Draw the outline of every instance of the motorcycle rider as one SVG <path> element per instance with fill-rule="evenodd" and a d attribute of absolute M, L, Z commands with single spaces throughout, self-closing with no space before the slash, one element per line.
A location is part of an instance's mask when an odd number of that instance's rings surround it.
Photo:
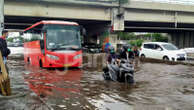
<path fill-rule="evenodd" d="M 117 56 L 115 52 L 115 50 L 113 46 L 110 46 L 108 50 L 109 50 L 109 54 L 107 58 L 107 63 L 111 64 L 113 61 L 113 60 L 117 60 Z"/>
<path fill-rule="evenodd" d="M 108 75 L 109 69 L 108 65 L 110 65 L 114 63 L 117 58 L 117 56 L 115 52 L 115 50 L 113 46 L 109 46 L 109 48 L 107 50 L 108 53 L 106 61 L 107 64 L 106 67 L 103 68 L 104 73 L 103 76 L 105 79 L 110 80 L 111 79 L 109 73 Z"/>
<path fill-rule="evenodd" d="M 125 46 L 124 44 L 122 48 L 122 52 L 120 52 L 119 56 L 119 60 L 117 60 L 118 62 L 119 67 L 122 67 L 122 63 L 127 63 L 123 60 L 125 60 L 130 64 L 132 64 L 133 60 L 135 56 L 134 51 L 133 53 L 131 45 L 127 44 Z M 118 77 L 121 79 L 119 79 L 121 82 L 126 81 L 125 76 L 125 72 L 124 75 L 120 70 L 119 75 Z M 130 75 L 130 78 L 126 78 L 129 79 L 127 82 L 132 83 L 130 84 L 134 83 L 133 75 L 133 71 Z"/>
<path fill-rule="evenodd" d="M 130 71 L 129 70 L 125 68 L 126 64 L 120 64 L 123 62 L 121 62 L 122 60 L 121 59 L 127 59 L 128 57 L 131 58 L 131 54 L 130 52 L 132 51 L 128 51 L 130 47 L 128 46 L 124 46 L 123 51 L 124 52 L 121 52 L 120 56 L 118 57 L 115 52 L 114 47 L 110 46 L 112 47 L 109 47 L 109 54 L 107 58 L 107 68 L 106 66 L 103 70 L 104 72 L 103 76 L 106 80 L 110 80 L 122 82 L 128 81 L 126 82 L 132 83 L 134 82 L 133 77 L 134 76 L 128 75 L 131 73 L 126 73 Z M 130 80 L 125 80 L 128 79 Z M 127 48 L 127 52 L 126 50 Z M 121 58 L 119 59 L 117 58 Z M 126 70 L 123 70 L 124 69 Z"/>
<path fill-rule="evenodd" d="M 119 59 L 126 59 L 127 60 L 134 59 L 134 55 L 135 57 L 134 53 L 131 48 L 132 48 L 130 44 L 125 44 L 127 45 L 123 45 L 122 50 L 122 51 L 119 56 Z"/>

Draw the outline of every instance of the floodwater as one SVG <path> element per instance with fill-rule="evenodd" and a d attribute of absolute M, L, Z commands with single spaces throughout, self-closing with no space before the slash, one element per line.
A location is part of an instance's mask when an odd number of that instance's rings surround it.
<path fill-rule="evenodd" d="M 9 59 L 8 64 L 10 73 L 12 89 L 14 95 L 21 94 L 17 96 L 9 99 L 0 98 L 0 110 L 193 110 L 194 106 L 194 69 L 192 66 L 180 65 L 169 65 L 162 63 L 157 63 L 141 62 L 137 59 L 134 64 L 135 66 L 135 79 L 136 83 L 134 85 L 130 85 L 117 82 L 105 81 L 102 76 L 102 72 L 95 68 L 93 69 L 85 69 L 81 70 L 77 69 L 63 70 L 59 69 L 53 70 L 42 69 L 28 65 L 25 65 L 22 58 L 13 56 L 13 57 Z"/>

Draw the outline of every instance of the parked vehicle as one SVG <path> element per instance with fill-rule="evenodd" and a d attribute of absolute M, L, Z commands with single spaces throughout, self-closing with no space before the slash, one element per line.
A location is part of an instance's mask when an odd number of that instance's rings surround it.
<path fill-rule="evenodd" d="M 84 43 L 83 45 L 82 43 L 83 50 L 84 52 L 89 53 L 101 53 L 102 51 L 102 47 L 100 45 L 93 43 Z"/>
<path fill-rule="evenodd" d="M 187 59 L 192 59 L 193 61 L 194 57 L 194 48 L 190 47 L 191 48 L 186 48 L 182 49 L 185 53 L 186 51 L 187 57 Z"/>
<path fill-rule="evenodd" d="M 112 61 L 112 63 L 107 65 L 107 68 L 104 68 L 103 71 L 104 71 L 103 76 L 105 80 L 110 80 L 114 81 L 123 82 L 131 84 L 135 83 L 134 82 L 134 68 L 132 64 L 128 61 L 123 59 L 121 59 L 120 67 L 115 61 Z"/>
<path fill-rule="evenodd" d="M 20 41 L 15 41 L 17 42 L 13 42 L 13 46 L 16 47 L 23 47 L 23 43 Z"/>
<path fill-rule="evenodd" d="M 80 67 L 82 64 L 82 53 L 81 46 L 80 31 L 80 27 L 77 23 L 73 22 L 57 21 L 41 21 L 24 30 L 24 38 L 28 39 L 24 44 L 24 58 L 25 62 L 37 66 L 49 68 L 54 67 L 54 68 L 59 67 Z M 29 36 L 31 36 L 31 39 L 29 39 Z"/>
<path fill-rule="evenodd" d="M 7 42 L 7 46 L 10 47 L 14 47 L 14 43 L 12 42 Z"/>
<path fill-rule="evenodd" d="M 151 58 L 156 59 L 167 60 L 172 61 L 185 60 L 187 59 L 187 55 L 186 54 L 183 50 L 179 50 L 176 46 L 170 43 L 158 42 L 150 42 L 146 43 L 143 43 L 140 50 L 140 57 L 143 58 Z"/>

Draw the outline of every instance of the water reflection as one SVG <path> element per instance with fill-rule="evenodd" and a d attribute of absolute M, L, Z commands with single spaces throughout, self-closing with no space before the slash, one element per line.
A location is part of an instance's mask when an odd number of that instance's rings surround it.
<path fill-rule="evenodd" d="M 53 96 L 57 96 L 57 95 L 65 97 L 67 97 L 67 93 L 76 93 L 80 92 L 80 80 L 83 73 L 81 70 L 67 70 L 69 71 L 53 70 L 41 69 L 38 71 L 36 71 L 38 70 L 33 68 L 31 73 L 27 74 L 24 74 L 25 81 L 27 81 L 31 90 L 32 90 L 37 94 L 42 97 Z"/>
<path fill-rule="evenodd" d="M 71 70 L 67 71 L 59 70 L 52 70 L 42 69 L 34 67 L 27 65 L 23 68 L 24 65 L 23 60 L 18 61 L 10 63 L 10 75 L 12 79 L 12 86 L 15 90 L 22 91 L 28 91 L 28 86 L 32 92 L 31 95 L 24 98 L 20 98 L 9 101 L 0 101 L 1 106 L 0 109 L 11 109 L 15 107 L 18 110 L 24 109 L 25 110 L 42 110 L 40 109 L 47 110 L 48 108 L 52 108 L 55 110 L 116 110 L 176 110 L 192 110 L 194 106 L 194 77 L 193 73 L 194 69 L 192 66 L 178 65 L 168 65 L 163 63 L 143 62 L 143 63 L 138 60 L 134 60 L 135 70 L 135 79 L 136 83 L 133 85 L 127 85 L 123 83 L 109 81 L 105 81 L 102 76 L 102 72 L 97 69 L 103 66 L 99 64 L 96 68 L 89 67 L 89 70 Z M 22 78 L 24 78 L 26 83 L 25 84 Z"/>
<path fill-rule="evenodd" d="M 41 69 L 33 67 L 27 66 L 26 70 L 27 69 L 31 71 L 30 72 L 26 74 L 24 74 L 25 81 L 28 82 L 29 88 L 44 100 L 47 105 L 49 105 L 56 110 L 67 109 L 76 110 L 91 107 L 91 105 L 84 97 L 81 93 L 80 91 L 81 91 L 80 81 L 82 77 L 83 73 L 83 71 L 79 69 L 72 69 L 64 71 L 65 70 L 57 70 L 59 69 L 53 70 Z"/>

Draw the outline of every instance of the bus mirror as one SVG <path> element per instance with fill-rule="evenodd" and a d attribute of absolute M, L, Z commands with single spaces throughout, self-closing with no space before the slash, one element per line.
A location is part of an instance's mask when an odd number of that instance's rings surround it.
<path fill-rule="evenodd" d="M 83 27 L 81 27 L 81 35 L 84 36 L 86 35 L 86 29 Z"/>

